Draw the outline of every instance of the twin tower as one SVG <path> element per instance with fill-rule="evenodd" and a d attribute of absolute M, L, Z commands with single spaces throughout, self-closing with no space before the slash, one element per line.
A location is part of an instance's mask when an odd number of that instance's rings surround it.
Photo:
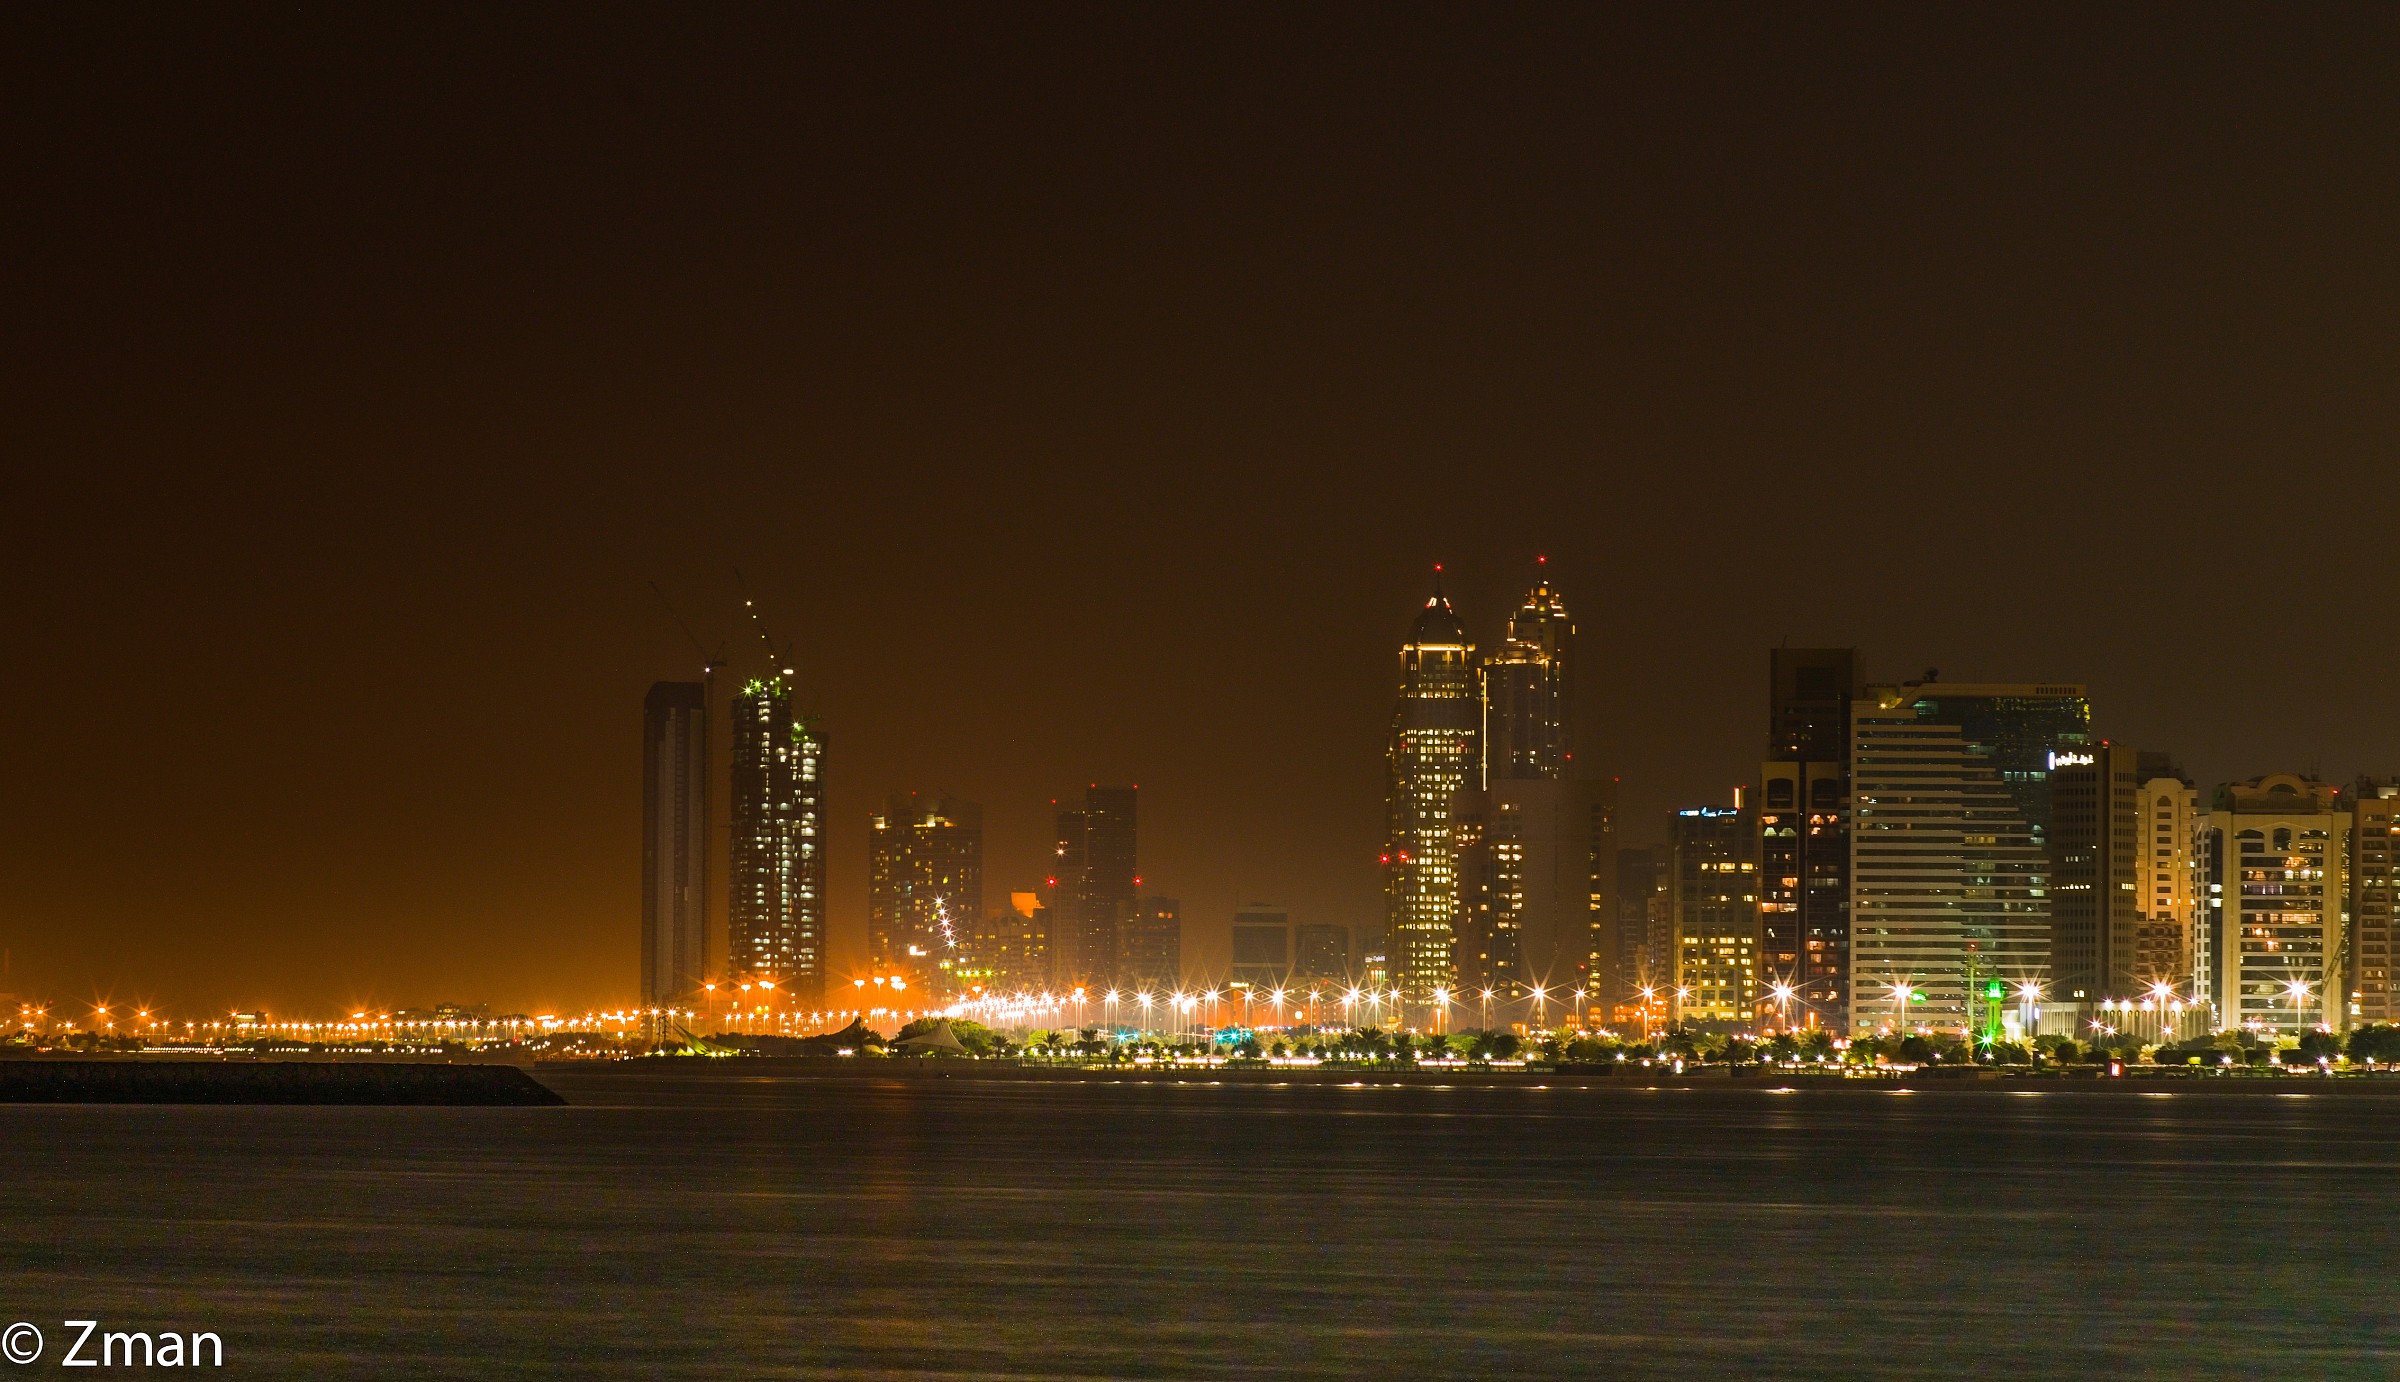
<path fill-rule="evenodd" d="M 1573 622 L 1545 569 L 1510 619 L 1503 644 L 1480 658 L 1437 580 L 1401 651 L 1400 689 L 1387 750 L 1387 828 L 1383 855 L 1387 920 L 1383 953 L 1368 958 L 1369 982 L 1397 988 L 1408 1002 L 1468 1001 L 1486 992 L 1511 999 L 1545 993 L 1554 1002 L 1589 988 L 1588 976 L 1615 976 L 1614 782 L 1578 770 L 1574 742 Z"/>

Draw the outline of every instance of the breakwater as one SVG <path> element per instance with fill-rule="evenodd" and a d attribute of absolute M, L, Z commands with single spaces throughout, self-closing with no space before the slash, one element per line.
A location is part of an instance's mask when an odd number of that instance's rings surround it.
<path fill-rule="evenodd" d="M 507 1065 L 306 1061 L 255 1061 L 233 1062 L 32 1059 L 0 1061 L 0 1103 L 118 1103 L 199 1104 L 538 1106 L 564 1103 L 562 1098 L 516 1067 Z"/>

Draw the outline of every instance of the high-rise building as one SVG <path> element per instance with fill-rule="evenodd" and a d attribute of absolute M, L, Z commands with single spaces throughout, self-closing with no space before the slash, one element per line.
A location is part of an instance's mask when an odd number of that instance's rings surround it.
<path fill-rule="evenodd" d="M 2050 862 L 2051 958 L 2040 1007 L 2060 1020 L 2044 1027 L 2063 1032 L 2088 1031 L 2105 1001 L 2147 998 L 2157 1003 L 2191 1004 L 2196 996 L 2190 957 L 2197 882 L 2197 797 L 2168 756 L 2099 740 L 2085 749 L 2054 749 L 2045 758 L 2049 799 L 2048 852 Z"/>
<path fill-rule="evenodd" d="M 1336 924 L 1303 922 L 1296 929 L 1292 981 L 1294 985 L 1347 983 L 1351 977 L 1351 957 L 1349 928 Z"/>
<path fill-rule="evenodd" d="M 2400 1017 L 2400 1003 L 2395 1000 L 2393 976 L 2395 925 L 2396 867 L 2400 862 L 2400 783 L 2362 777 L 2354 790 L 2350 879 L 2351 915 L 2347 968 L 2351 1023 L 2390 1023 Z"/>
<path fill-rule="evenodd" d="M 2149 873 L 2143 848 L 2144 826 L 2140 755 L 2133 748 L 2103 741 L 2087 748 L 2050 753 L 2046 759 L 2051 946 L 2042 1007 L 2074 1015 L 2071 1031 L 2083 1028 L 2100 1002 L 2128 996 L 2135 990 L 2138 937 L 2144 914 L 2142 886 Z"/>
<path fill-rule="evenodd" d="M 793 1004 L 822 1004 L 825 978 L 823 735 L 793 714 L 789 688 L 781 676 L 750 681 L 733 701 L 728 914 L 729 968 L 737 979 L 770 979 Z"/>
<path fill-rule="evenodd" d="M 1435 991 L 1454 987 L 1453 950 L 1455 921 L 1460 901 L 1450 811 L 1460 790 L 1479 784 L 1482 705 L 1473 645 L 1437 584 L 1400 651 L 1401 678 L 1387 750 L 1386 839 L 1383 855 L 1386 901 L 1386 958 L 1391 982 L 1413 1001 L 1429 1001 Z"/>
<path fill-rule="evenodd" d="M 1137 788 L 1090 785 L 1082 807 L 1057 812 L 1057 841 L 1052 879 L 1052 950 L 1056 981 L 1061 989 L 1116 987 L 1133 979 L 1123 972 L 1123 933 L 1138 906 L 1137 845 Z"/>
<path fill-rule="evenodd" d="M 1571 645 L 1575 629 L 1562 599 L 1552 587 L 1545 567 L 1521 606 L 1509 619 L 1506 639 L 1484 661 L 1485 713 L 1485 773 L 1488 780 L 1555 779 L 1569 775 L 1574 749 Z"/>
<path fill-rule="evenodd" d="M 1672 850 L 1666 845 L 1621 847 L 1616 851 L 1613 905 L 1616 921 L 1607 949 L 1595 956 L 1594 974 L 1612 971 L 1615 984 L 1609 1005 L 1627 1009 L 1621 1020 L 1633 1021 L 1643 990 L 1655 992 L 1671 984 L 1673 971 L 1671 890 Z"/>
<path fill-rule="evenodd" d="M 2146 993 L 2163 984 L 2172 991 L 2168 1001 L 2193 1006 L 2201 997 L 2197 971 L 2197 938 L 2205 886 L 2201 871 L 2207 821 L 2192 782 L 2166 754 L 2141 753 L 2135 768 L 2140 779 L 2137 888 L 2142 909 L 2135 937 L 2134 983 Z"/>
<path fill-rule="evenodd" d="M 2090 703 L 2085 686 L 2069 683 L 1942 683 L 1930 670 L 1922 680 L 1867 688 L 1880 710 L 1908 709 L 1918 717 L 1958 726 L 1971 757 L 1991 767 L 2009 791 L 2020 815 L 2032 829 L 2036 844 L 2047 847 L 2050 805 L 2048 775 L 2053 760 L 2063 755 L 2071 761 L 2093 747 Z"/>
<path fill-rule="evenodd" d="M 899 793 L 869 819 L 869 897 L 868 930 L 870 960 L 878 974 L 897 974 L 941 997 L 956 991 L 951 972 L 971 958 L 966 940 L 983 915 L 981 807 L 946 797 L 926 798 Z"/>
<path fill-rule="evenodd" d="M 1115 978 L 1103 987 L 1145 989 L 1158 988 L 1179 989 L 1182 981 L 1182 951 L 1179 901 L 1172 898 L 1152 896 L 1139 898 L 1120 934 L 1121 957 Z"/>
<path fill-rule="evenodd" d="M 1284 986 L 1293 973 L 1291 946 L 1292 936 L 1288 913 L 1261 903 L 1253 903 L 1236 911 L 1232 925 L 1232 963 L 1229 983 L 1257 990 L 1275 990 Z"/>
<path fill-rule="evenodd" d="M 1756 1010 L 1760 835 L 1754 812 L 1742 803 L 1743 793 L 1737 789 L 1735 806 L 1691 808 L 1677 812 L 1670 822 L 1670 900 L 1673 929 L 1672 1013 L 1681 1026 L 1726 1032 L 1749 1025 Z"/>
<path fill-rule="evenodd" d="M 987 910 L 968 950 L 968 971 L 960 972 L 960 991 L 1015 994 L 1044 991 L 1053 979 L 1049 948 L 1049 912 L 1035 891 L 1010 892 L 1008 906 Z"/>
<path fill-rule="evenodd" d="M 1759 970 L 1759 1016 L 1797 1027 L 1850 1028 L 1851 894 L 1850 889 L 1851 719 L 1864 694 L 1856 649 L 1780 648 L 1771 651 L 1768 748 L 1758 804 L 1761 851 Z"/>
<path fill-rule="evenodd" d="M 2206 939 L 2209 991 L 2218 1027 L 2296 1037 L 2321 1025 L 2340 1029 L 2348 1009 L 2340 962 L 2346 937 L 2347 869 L 2355 815 L 2338 790 L 2306 776 L 2276 774 L 2216 789 L 2209 825 L 2210 912 Z"/>
<path fill-rule="evenodd" d="M 1495 780 L 1483 789 L 1463 790 L 1453 804 L 1455 872 L 1459 894 L 1454 957 L 1455 991 L 1464 994 L 1488 988 L 1514 997 L 1540 989 L 1554 999 L 1591 985 L 1596 1006 L 1604 1010 L 1613 997 L 1611 965 L 1593 961 L 1616 951 L 1614 783 L 1568 776 Z"/>
<path fill-rule="evenodd" d="M 1852 715 L 1851 824 L 1851 1020 L 1855 1030 L 1993 1030 L 2027 986 L 2042 983 L 2050 961 L 2049 859 L 1996 767 L 1973 751 L 1959 726 L 1901 707 L 1857 709 Z"/>
<path fill-rule="evenodd" d="M 644 1009 L 676 1008 L 692 1002 L 707 978 L 708 878 L 710 827 L 708 700 L 705 682 L 658 682 L 645 697 L 643 733 L 643 890 L 640 957 L 641 1003 Z"/>

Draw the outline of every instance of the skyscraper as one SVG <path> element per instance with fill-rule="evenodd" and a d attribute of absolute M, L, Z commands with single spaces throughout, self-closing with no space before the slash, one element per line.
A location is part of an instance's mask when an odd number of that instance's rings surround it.
<path fill-rule="evenodd" d="M 2197 949 L 2205 882 L 2200 869 L 2207 823 L 2192 782 L 2166 753 L 2139 753 L 2135 768 L 2140 779 L 2137 889 L 2141 895 L 2141 917 L 2136 930 L 2134 981 L 2145 992 L 2164 982 L 2173 989 L 2173 1000 L 2192 1005 L 2198 1000 Z"/>
<path fill-rule="evenodd" d="M 2310 777 L 2277 774 L 2218 787 L 2210 816 L 2209 997 L 2216 1003 L 2216 1026 L 2294 1038 L 2320 1025 L 2343 1028 L 2348 1007 L 2341 977 L 2347 895 L 2344 881 L 2355 814 L 2338 791 Z"/>
<path fill-rule="evenodd" d="M 1233 918 L 1231 984 L 1262 991 L 1280 989 L 1292 974 L 1291 931 L 1288 912 L 1255 902 L 1236 911 Z"/>
<path fill-rule="evenodd" d="M 1484 662 L 1486 776 L 1490 781 L 1563 778 L 1570 770 L 1574 745 L 1571 648 L 1575 628 L 1561 596 L 1551 587 L 1543 558 L 1543 570 L 1519 609 L 1510 616 L 1505 641 Z"/>
<path fill-rule="evenodd" d="M 1756 1006 L 1759 830 L 1754 813 L 1741 803 L 1738 790 L 1734 807 L 1700 807 L 1679 811 L 1671 821 L 1670 899 L 1673 925 L 1673 1012 L 1681 1026 L 1722 1031 L 1747 1026 Z"/>
<path fill-rule="evenodd" d="M 707 977 L 709 814 L 708 698 L 706 684 L 697 682 L 658 682 L 645 697 L 643 733 L 643 889 L 640 958 L 641 1006 L 646 1009 L 679 1007 L 692 1001 Z"/>
<path fill-rule="evenodd" d="M 1453 986 L 1453 939 L 1459 901 L 1451 818 L 1453 802 L 1462 789 L 1479 784 L 1481 704 L 1473 647 L 1437 584 L 1402 646 L 1400 687 L 1387 750 L 1386 841 L 1384 851 L 1387 941 L 1385 953 L 1392 983 L 1413 1001 L 1428 1001 L 1435 991 Z"/>
<path fill-rule="evenodd" d="M 1090 784 L 1082 807 L 1057 813 L 1057 842 L 1051 881 L 1052 947 L 1056 982 L 1062 989 L 1115 987 L 1123 980 L 1123 932 L 1138 906 L 1137 841 L 1138 787 L 1106 787 Z"/>
<path fill-rule="evenodd" d="M 1120 960 L 1116 976 L 1105 987 L 1145 989 L 1179 989 L 1182 982 L 1182 938 L 1179 900 L 1167 897 L 1151 896 L 1140 898 L 1120 932 Z"/>
<path fill-rule="evenodd" d="M 1610 1004 L 1627 1007 L 1626 1021 L 1637 1020 L 1634 1007 L 1643 988 L 1656 989 L 1672 980 L 1671 847 L 1661 845 L 1618 848 L 1615 856 L 1613 945 L 1595 961 L 1594 970 L 1613 969 L 1616 988 Z"/>
<path fill-rule="evenodd" d="M 1050 911 L 1041 904 L 1038 892 L 1018 891 L 1009 893 L 1009 905 L 986 911 L 969 950 L 972 975 L 962 975 L 962 988 L 1009 994 L 1040 991 L 1050 986 L 1053 976 L 1049 951 Z"/>
<path fill-rule="evenodd" d="M 2395 1002 L 2392 967 L 2395 933 L 2396 866 L 2400 866 L 2400 784 L 2362 777 L 2354 788 L 2350 877 L 2351 925 L 2346 972 L 2353 1023 L 2390 1023 L 2400 1014 L 2400 1003 Z"/>
<path fill-rule="evenodd" d="M 2051 951 L 2043 1007 L 2073 1014 L 2072 1030 L 2081 1031 L 2098 1002 L 2133 994 L 2146 865 L 2139 756 L 2131 747 L 2104 743 L 2047 756 L 2049 895 L 2052 910 Z"/>
<path fill-rule="evenodd" d="M 1920 718 L 1959 726 L 1970 756 L 1990 766 L 2009 791 L 2020 815 L 2034 831 L 2035 844 L 2046 846 L 2050 811 L 2048 772 L 2055 756 L 2088 754 L 2094 744 L 2089 698 L 2085 686 L 2067 683 L 1941 683 L 1930 670 L 1923 680 L 1868 687 L 1870 698 L 1883 710 L 1906 708 Z"/>
<path fill-rule="evenodd" d="M 877 973 L 898 974 L 942 997 L 955 992 L 951 974 L 964 959 L 967 939 L 983 917 L 981 807 L 944 796 L 930 799 L 897 794 L 869 820 L 869 952 Z"/>
<path fill-rule="evenodd" d="M 1615 953 L 1615 784 L 1611 781 L 1566 777 L 1508 779 L 1460 792 L 1453 805 L 1454 864 L 1459 898 L 1454 956 L 1458 992 L 1493 991 L 1517 996 L 1540 988 L 1553 998 L 1591 985 L 1602 1009 L 1613 999 L 1611 964 L 1593 964 L 1595 955 Z"/>
<path fill-rule="evenodd" d="M 825 975 L 823 736 L 793 715 L 789 688 L 781 676 L 751 680 L 734 699 L 730 807 L 732 837 L 729 855 L 729 967 L 735 977 L 771 979 L 790 1003 L 821 1004 Z"/>
<path fill-rule="evenodd" d="M 1303 922 L 1295 928 L 1295 954 L 1292 977 L 1293 984 L 1340 984 L 1348 981 L 1351 976 L 1351 958 L 1349 928 L 1336 924 Z"/>
<path fill-rule="evenodd" d="M 2005 1017 L 1990 988 L 2012 1005 L 2021 986 L 2042 982 L 2050 960 L 2050 909 L 2047 894 L 2048 857 L 1995 766 L 1972 750 L 1959 726 L 1920 715 L 1907 706 L 1859 709 L 1852 716 L 1850 1020 L 1857 1030 L 1984 1029 Z"/>
<path fill-rule="evenodd" d="M 1823 1026 L 1839 1031 L 1850 1027 L 1850 739 L 1853 708 L 1863 694 L 1856 649 L 1776 649 L 1771 652 L 1768 757 L 1763 766 L 1758 818 L 1761 836 L 1760 1015 L 1797 1027 Z"/>

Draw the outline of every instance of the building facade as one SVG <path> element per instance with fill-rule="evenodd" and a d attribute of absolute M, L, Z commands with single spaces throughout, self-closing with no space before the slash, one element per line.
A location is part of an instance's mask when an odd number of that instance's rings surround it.
<path fill-rule="evenodd" d="M 2143 907 L 2136 931 L 2133 979 L 2136 989 L 2153 994 L 2164 984 L 2168 1002 L 2193 1008 L 2202 1002 L 2198 942 L 2205 885 L 2201 870 L 2208 821 L 2192 782 L 2165 755 L 2145 753 L 2138 758 L 2140 819 L 2137 855 L 2141 862 L 2138 887 Z"/>
<path fill-rule="evenodd" d="M 1990 767 L 2009 792 L 2019 814 L 2032 831 L 2036 844 L 2047 848 L 2050 809 L 2049 772 L 2054 761 L 2076 762 L 2095 746 L 2087 688 L 2073 683 L 1943 683 L 1930 671 L 1924 680 L 1868 687 L 1869 693 L 1881 711 L 1906 710 L 1919 718 L 1958 726 L 1970 757 Z"/>
<path fill-rule="evenodd" d="M 695 1002 L 709 976 L 707 968 L 710 831 L 708 696 L 705 682 L 658 682 L 645 697 L 643 735 L 643 866 L 640 966 L 641 1006 L 646 1010 L 685 1007 Z"/>
<path fill-rule="evenodd" d="M 1762 767 L 1758 811 L 1760 859 L 1759 1017 L 1782 1026 L 1847 1030 L 1851 1027 L 1850 835 L 1852 718 L 1865 696 L 1856 648 L 1777 648 L 1770 655 L 1768 755 Z"/>
<path fill-rule="evenodd" d="M 1969 1030 L 1996 1035 L 2028 988 L 2039 989 L 2048 971 L 2051 944 L 2047 852 L 2017 808 L 2016 796 L 1987 758 L 1974 752 L 1960 728 L 1903 706 L 1854 712 L 1851 778 L 1850 1018 L 1855 1031 Z"/>
<path fill-rule="evenodd" d="M 869 955 L 876 974 L 897 975 L 941 998 L 958 992 L 957 972 L 971 961 L 970 937 L 984 913 L 982 811 L 978 805 L 942 796 L 928 798 L 898 793 L 869 817 Z"/>
<path fill-rule="evenodd" d="M 1054 982 L 1063 992 L 1078 987 L 1099 991 L 1125 983 L 1124 930 L 1133 923 L 1138 905 L 1138 788 L 1089 785 L 1082 806 L 1057 812 L 1057 841 L 1050 880 Z"/>
<path fill-rule="evenodd" d="M 2353 791 L 2350 876 L 2351 913 L 2347 968 L 2351 1024 L 2400 1022 L 2400 1010 L 2393 993 L 2393 963 L 2396 844 L 2400 844 L 2400 783 L 2362 777 Z"/>
<path fill-rule="evenodd" d="M 794 714 L 789 687 L 782 677 L 751 680 L 733 700 L 728 889 L 728 966 L 734 981 L 768 980 L 792 1003 L 821 1006 L 825 992 L 824 791 L 824 736 Z"/>
<path fill-rule="evenodd" d="M 1459 904 L 1451 991 L 1522 995 L 1540 990 L 1554 996 L 1593 987 L 1593 975 L 1600 976 L 1593 1001 L 1605 1011 L 1614 975 L 1595 958 L 1614 955 L 1619 945 L 1615 911 L 1615 795 L 1613 782 L 1573 777 L 1497 779 L 1483 789 L 1461 792 L 1453 805 Z"/>
<path fill-rule="evenodd" d="M 1236 911 L 1232 923 L 1232 961 L 1229 982 L 1233 985 L 1260 991 L 1283 989 L 1293 975 L 1292 932 L 1288 912 L 1255 902 Z"/>
<path fill-rule="evenodd" d="M 1505 640 L 1484 662 L 1485 719 L 1484 746 L 1485 775 L 1488 780 L 1559 779 L 1572 771 L 1574 745 L 1572 661 L 1573 623 L 1562 598 L 1550 584 L 1544 558 L 1542 575 L 1509 620 Z"/>
<path fill-rule="evenodd" d="M 972 994 L 1016 995 L 1040 992 L 1049 987 L 1054 976 L 1049 944 L 1050 914 L 1036 891 L 1011 891 L 1008 906 L 987 909 L 968 953 L 968 968 L 958 976 L 961 991 Z"/>
<path fill-rule="evenodd" d="M 1386 834 L 1383 855 L 1387 936 L 1383 953 L 1390 983 L 1413 1002 L 1430 1002 L 1437 991 L 1455 988 L 1454 939 L 1460 901 L 1451 812 L 1460 791 L 1480 784 L 1482 700 L 1474 649 L 1449 603 L 1437 589 L 1417 616 L 1400 654 L 1400 685 L 1387 744 Z"/>
<path fill-rule="evenodd" d="M 1737 790 L 1735 807 L 1698 807 L 1679 811 L 1670 823 L 1670 904 L 1673 926 L 1672 1017 L 1678 1025 L 1697 1030 L 1730 1031 L 1748 1027 L 1757 1008 L 1757 960 L 1760 832 L 1755 813 L 1742 804 Z"/>
<path fill-rule="evenodd" d="M 1179 900 L 1171 898 L 1153 896 L 1140 898 L 1130 913 L 1131 920 L 1121 931 L 1121 958 L 1115 979 L 1102 987 L 1177 990 L 1182 984 L 1182 936 Z"/>
<path fill-rule="evenodd" d="M 2138 940 L 2145 915 L 2143 887 L 2152 874 L 2147 851 L 2141 754 L 2129 746 L 2100 742 L 2086 749 L 2053 753 L 2048 760 L 2051 948 L 2042 1008 L 2073 1018 L 2068 1032 L 2084 1031 L 2101 1002 L 2128 997 L 2137 991 Z"/>
<path fill-rule="evenodd" d="M 1349 928 L 1337 924 L 1303 922 L 1294 931 L 1294 959 L 1291 982 L 1296 987 L 1310 985 L 1339 985 L 1348 983 L 1353 975 Z"/>
<path fill-rule="evenodd" d="M 2294 1037 L 2318 1027 L 2342 1028 L 2348 1007 L 2342 955 L 2347 937 L 2348 864 L 2355 813 L 2337 790 L 2307 776 L 2276 774 L 2218 787 L 2210 814 L 2209 996 L 2219 1028 L 2249 1030 L 2266 1036 Z"/>

